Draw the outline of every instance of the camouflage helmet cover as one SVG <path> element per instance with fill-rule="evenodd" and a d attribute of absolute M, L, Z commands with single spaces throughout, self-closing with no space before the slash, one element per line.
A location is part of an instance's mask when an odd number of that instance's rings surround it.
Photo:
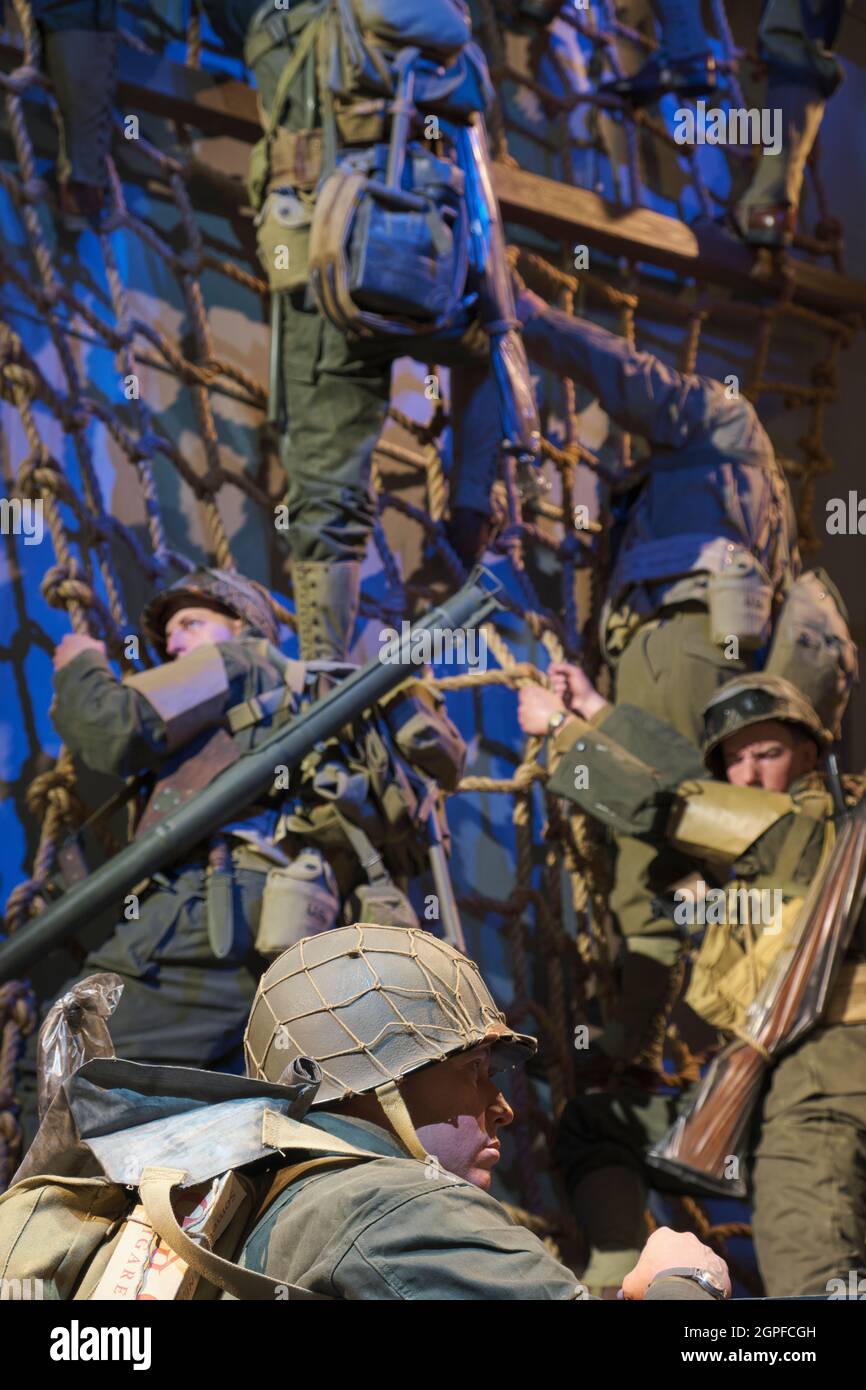
<path fill-rule="evenodd" d="M 255 581 L 235 573 L 218 569 L 201 568 L 183 577 L 157 595 L 147 606 L 142 614 L 141 625 L 147 639 L 164 661 L 166 656 L 165 627 L 171 615 L 184 607 L 210 607 L 240 619 L 258 635 L 277 645 L 279 641 L 279 625 L 268 590 Z"/>
<path fill-rule="evenodd" d="M 429 1064 L 488 1041 L 494 1043 L 496 1057 L 509 1064 L 526 1059 L 535 1052 L 535 1038 L 511 1031 L 484 983 L 476 963 L 423 929 L 356 923 L 303 939 L 280 956 L 260 978 L 244 1040 L 248 1076 L 277 1081 L 300 1055 L 312 1057 L 323 1067 L 324 1079 L 314 1103 L 321 1105 L 373 1091 Z"/>
<path fill-rule="evenodd" d="M 808 699 L 787 679 L 762 673 L 746 673 L 732 678 L 718 689 L 703 708 L 704 727 L 702 750 L 705 764 L 711 772 L 720 775 L 723 771 L 720 755 L 721 744 L 729 737 L 747 727 L 770 720 L 798 725 L 813 738 L 820 749 L 832 743 L 832 734 L 824 726 Z"/>

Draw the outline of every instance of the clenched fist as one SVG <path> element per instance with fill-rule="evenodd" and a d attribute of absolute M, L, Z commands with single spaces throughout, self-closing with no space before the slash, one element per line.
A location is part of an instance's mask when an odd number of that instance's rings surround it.
<path fill-rule="evenodd" d="M 518 718 L 520 726 L 525 734 L 543 735 L 547 733 L 549 720 L 554 715 L 561 712 L 567 712 L 562 700 L 559 696 L 538 685 L 534 684 L 522 687 L 519 693 Z"/>
<path fill-rule="evenodd" d="M 81 653 L 86 650 L 93 650 L 101 654 L 105 658 L 107 654 L 105 643 L 86 635 L 74 634 L 66 634 L 55 649 L 53 658 L 54 670 L 59 671 Z"/>
<path fill-rule="evenodd" d="M 587 720 L 591 719 L 606 702 L 593 685 L 589 678 L 579 666 L 564 662 L 553 662 L 547 672 L 553 690 L 561 697 L 569 709 Z"/>
<path fill-rule="evenodd" d="M 677 1268 L 700 1269 L 710 1274 L 715 1282 L 725 1288 L 727 1298 L 731 1293 L 731 1284 L 727 1266 L 724 1260 L 710 1248 L 702 1244 L 694 1234 L 677 1232 L 663 1226 L 652 1233 L 644 1247 L 637 1265 L 623 1280 L 622 1293 L 626 1300 L 641 1300 L 655 1276 L 666 1270 Z"/>

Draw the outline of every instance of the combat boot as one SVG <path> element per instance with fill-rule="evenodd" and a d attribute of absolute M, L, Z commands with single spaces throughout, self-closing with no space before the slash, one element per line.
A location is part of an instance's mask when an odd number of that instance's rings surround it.
<path fill-rule="evenodd" d="M 668 92 L 675 92 L 682 98 L 697 98 L 714 92 L 718 85 L 717 68 L 702 21 L 700 4 L 693 0 L 652 0 L 653 9 L 661 27 L 661 42 L 658 50 L 633 76 L 617 78 L 600 85 L 600 94 L 614 95 L 636 107 L 655 102 Z"/>
<path fill-rule="evenodd" d="M 632 76 L 613 79 L 598 86 L 601 95 L 613 95 L 637 108 L 655 102 L 668 93 L 676 92 L 679 97 L 693 99 L 709 95 L 716 91 L 719 85 L 716 62 L 712 53 L 703 53 L 684 58 L 670 58 L 662 52 L 655 55 Z"/>
<path fill-rule="evenodd" d="M 750 245 L 779 249 L 790 245 L 795 232 L 806 163 L 819 132 L 826 102 L 813 86 L 786 82 L 782 84 L 771 83 L 767 99 L 769 109 L 782 111 L 782 147 L 778 155 L 762 155 L 749 188 L 734 209 L 733 221 L 740 236 Z"/>
<path fill-rule="evenodd" d="M 292 575 L 301 660 L 345 661 L 348 657 L 359 607 L 360 581 L 360 565 L 357 561 L 326 562 L 294 561 Z"/>
<path fill-rule="evenodd" d="M 44 34 L 45 63 L 52 81 L 61 117 L 60 149 L 57 164 L 60 215 L 70 230 L 79 230 L 98 219 L 102 208 L 107 176 L 105 160 L 111 145 L 114 100 L 117 78 L 117 33 L 79 29 L 65 29 Z"/>

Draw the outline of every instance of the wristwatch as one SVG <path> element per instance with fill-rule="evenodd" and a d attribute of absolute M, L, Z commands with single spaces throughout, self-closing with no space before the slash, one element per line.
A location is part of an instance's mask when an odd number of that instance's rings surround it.
<path fill-rule="evenodd" d="M 558 711 L 549 718 L 548 725 L 548 736 L 555 734 L 562 725 L 569 717 L 568 711 Z"/>
<path fill-rule="evenodd" d="M 697 1268 L 677 1267 L 663 1270 L 655 1276 L 651 1282 L 650 1287 L 660 1280 L 675 1277 L 688 1279 L 697 1284 L 715 1299 L 722 1300 L 727 1297 L 725 1289 L 714 1275 L 705 1269 Z"/>

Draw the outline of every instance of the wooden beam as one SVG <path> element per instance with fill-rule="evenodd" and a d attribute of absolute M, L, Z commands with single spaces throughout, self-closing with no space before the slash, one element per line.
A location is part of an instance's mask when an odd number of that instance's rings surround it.
<path fill-rule="evenodd" d="M 262 134 L 258 116 L 256 92 L 248 86 L 230 77 L 211 72 L 187 68 L 158 56 L 147 55 L 122 47 L 118 89 L 121 108 L 143 111 L 163 117 L 182 121 L 213 134 L 229 135 L 253 144 Z"/>
<path fill-rule="evenodd" d="M 753 254 L 746 245 L 714 224 L 692 226 L 648 209 L 618 210 L 595 193 L 536 175 L 518 168 L 497 164 L 494 171 L 495 187 L 505 219 L 534 229 L 556 240 L 595 247 L 603 251 L 672 269 L 685 275 L 773 298 L 783 295 L 790 284 L 795 301 L 831 314 L 866 313 L 866 282 L 790 256 L 777 259 Z"/>
<path fill-rule="evenodd" d="M 789 291 L 796 302 L 834 315 L 866 314 L 866 283 L 794 257 L 755 256 L 747 247 L 712 224 L 693 226 L 649 209 L 619 210 L 591 191 L 574 187 L 515 167 L 496 164 L 495 185 L 505 220 L 539 231 L 559 242 L 582 243 L 614 255 L 665 267 L 706 282 L 728 286 L 765 299 L 776 299 Z M 119 106 L 122 115 L 136 111 L 182 121 L 209 134 L 229 135 L 251 144 L 261 136 L 255 92 L 245 84 L 213 72 L 192 69 L 120 45 Z M 7 70 L 21 64 L 21 47 L 0 42 L 0 61 Z M 35 87 L 24 95 L 41 96 Z"/>

